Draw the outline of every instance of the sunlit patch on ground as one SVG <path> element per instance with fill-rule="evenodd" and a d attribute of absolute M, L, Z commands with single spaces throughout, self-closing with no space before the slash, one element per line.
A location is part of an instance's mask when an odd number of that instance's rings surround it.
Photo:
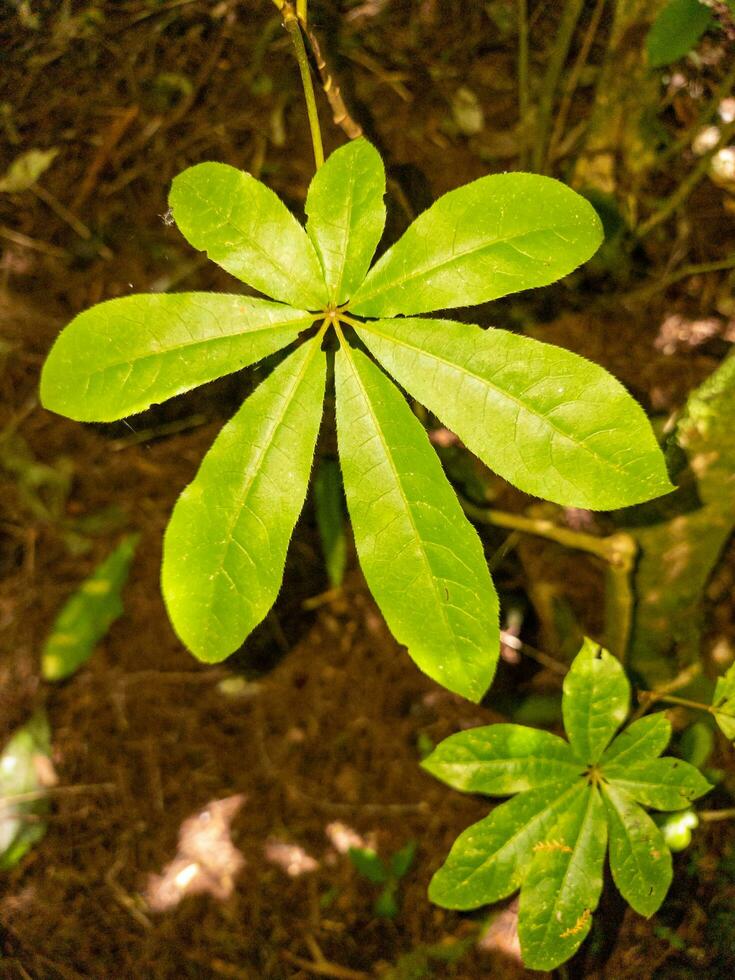
<path fill-rule="evenodd" d="M 319 866 L 319 862 L 307 853 L 302 847 L 273 839 L 267 841 L 264 847 L 264 855 L 267 861 L 279 867 L 290 877 L 297 877 L 315 871 Z"/>
<path fill-rule="evenodd" d="M 347 825 L 339 821 L 333 821 L 325 827 L 325 833 L 333 848 L 340 854 L 347 854 L 351 848 L 365 848 L 374 846 L 374 842 L 360 835 L 353 829 Z"/>
<path fill-rule="evenodd" d="M 507 906 L 490 920 L 489 924 L 478 940 L 477 948 L 485 952 L 500 953 L 520 963 L 521 959 L 520 941 L 518 935 L 518 901 L 516 898 Z"/>
<path fill-rule="evenodd" d="M 211 802 L 202 810 L 182 823 L 179 834 L 179 846 L 177 855 L 165 868 L 161 875 L 150 875 L 144 896 L 151 911 L 162 911 L 175 907 L 187 895 L 207 893 L 222 902 L 232 894 L 236 875 L 245 864 L 244 857 L 232 842 L 230 834 L 231 822 L 246 799 L 242 794 Z"/>

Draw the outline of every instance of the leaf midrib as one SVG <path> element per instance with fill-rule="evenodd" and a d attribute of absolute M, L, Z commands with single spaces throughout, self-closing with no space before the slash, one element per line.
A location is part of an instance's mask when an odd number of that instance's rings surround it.
<path fill-rule="evenodd" d="M 349 191 L 347 196 L 346 223 L 339 253 L 340 257 L 340 261 L 337 280 L 333 289 L 330 294 L 330 301 L 334 303 L 338 303 L 347 263 L 347 254 L 350 237 L 352 215 L 354 207 L 353 195 L 353 191 L 355 184 L 355 173 L 354 160 L 350 157 L 349 186 Z M 328 292 L 330 289 L 329 284 L 327 284 Z M 324 279 L 326 280 L 326 269 Z"/>
<path fill-rule="evenodd" d="M 546 416 L 533 408 L 516 396 L 501 388 L 495 383 L 486 378 L 439 355 L 401 339 L 387 335 L 375 329 L 370 321 L 364 321 L 362 328 L 385 340 L 433 359 L 458 373 L 464 373 L 469 377 L 489 386 L 499 395 L 506 398 L 535 418 L 541 420 L 560 436 L 568 441 L 577 448 L 584 451 L 604 465 L 619 474 L 627 475 L 627 470 L 602 456 L 583 441 L 577 441 L 572 435 L 560 428 Z M 410 322 L 410 318 L 406 318 L 406 322 Z"/>
<path fill-rule="evenodd" d="M 251 330 L 242 330 L 232 334 L 224 334 L 214 337 L 189 341 L 174 345 L 161 350 L 127 358 L 122 360 L 109 362 L 102 368 L 90 371 L 87 377 L 91 379 L 119 367 L 127 365 L 138 365 L 148 360 L 160 359 L 184 350 L 193 350 L 199 347 L 216 344 L 222 341 L 230 341 L 245 337 L 255 337 L 261 334 L 291 326 L 295 328 L 303 321 L 307 326 L 320 317 L 308 313 L 299 319 L 281 321 Z"/>

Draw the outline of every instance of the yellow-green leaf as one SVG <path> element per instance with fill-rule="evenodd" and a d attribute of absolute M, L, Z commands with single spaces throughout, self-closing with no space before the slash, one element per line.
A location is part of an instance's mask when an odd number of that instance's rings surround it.
<path fill-rule="evenodd" d="M 393 383 L 360 351 L 342 347 L 336 356 L 337 421 L 339 448 L 346 496 L 360 562 L 370 588 L 395 638 L 408 647 L 409 653 L 420 668 L 444 686 L 477 702 L 492 681 L 499 650 L 498 604 L 479 538 L 465 517 L 424 430 Z"/>
<path fill-rule="evenodd" d="M 279 304 L 244 296 L 209 293 L 133 295 L 100 303 L 78 315 L 59 335 L 45 363 L 41 378 L 41 401 L 46 408 L 79 421 L 110 421 L 140 412 L 171 397 L 245 367 L 293 342 L 315 319 L 309 313 Z"/>
<path fill-rule="evenodd" d="M 359 315 L 384 317 L 474 305 L 518 291 L 553 283 L 594 255 L 603 238 L 601 223 L 590 203 L 560 182 L 547 177 L 524 173 L 489 175 L 446 193 L 414 221 L 398 242 L 381 257 L 353 297 L 350 308 Z"/>
<path fill-rule="evenodd" d="M 571 745 L 580 761 L 587 764 L 597 763 L 616 731 L 623 723 L 628 714 L 630 699 L 630 685 L 620 662 L 608 652 L 586 637 L 583 646 L 564 679 L 562 708 L 565 729 Z"/>
<path fill-rule="evenodd" d="M 385 191 L 385 173 L 380 153 L 366 140 L 360 137 L 337 149 L 316 173 L 310 185 L 306 201 L 307 231 L 320 258 L 331 302 L 336 305 L 342 305 L 363 281 L 384 228 L 386 213 L 383 198 Z"/>
<path fill-rule="evenodd" d="M 370 321 L 356 330 L 363 342 L 390 373 L 494 471 L 526 492 L 563 505 L 603 510 L 630 505 L 672 490 L 661 451 L 643 410 L 618 381 L 599 366 L 558 347 L 496 329 L 483 330 L 476 326 L 453 321 L 414 318 Z"/>
<path fill-rule="evenodd" d="M 272 607 L 281 583 L 288 544 L 304 502 L 321 418 L 326 375 L 326 360 L 318 338 L 313 338 L 285 359 L 256 390 L 218 436 L 203 461 L 193 482 L 183 491 L 175 507 L 165 535 L 162 584 L 169 615 L 180 638 L 200 660 L 218 662 L 236 650 Z"/>
<path fill-rule="evenodd" d="M 602 793 L 606 808 L 609 830 L 610 865 L 614 881 L 623 898 L 640 914 L 649 917 L 659 908 L 670 886 L 673 874 L 671 854 L 662 834 L 648 814 L 617 786 L 603 785 Z"/>
<path fill-rule="evenodd" d="M 246 172 L 221 163 L 202 163 L 185 170 L 173 180 L 169 201 L 178 228 L 194 248 L 207 252 L 209 258 L 236 277 L 268 296 L 298 308 L 313 310 L 324 309 L 328 296 L 321 265 L 311 242 L 304 229 L 272 190 Z"/>
<path fill-rule="evenodd" d="M 519 905 L 519 935 L 524 966 L 531 969 L 551 970 L 569 958 L 580 946 L 591 927 L 593 913 L 598 903 L 603 883 L 602 869 L 607 845 L 607 827 L 604 808 L 597 788 L 593 786 L 585 788 L 565 810 L 544 838 L 535 845 L 535 854 L 523 882 Z"/>

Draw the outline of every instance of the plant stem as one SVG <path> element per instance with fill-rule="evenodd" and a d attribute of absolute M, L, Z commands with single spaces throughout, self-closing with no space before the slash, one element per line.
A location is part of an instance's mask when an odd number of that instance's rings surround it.
<path fill-rule="evenodd" d="M 727 809 L 706 811 L 698 811 L 697 815 L 702 822 L 712 822 L 735 819 L 735 808 L 731 808 Z"/>
<path fill-rule="evenodd" d="M 545 74 L 535 129 L 536 136 L 532 158 L 533 171 L 541 173 L 544 168 L 547 146 L 547 138 L 551 124 L 552 109 L 557 88 L 569 51 L 576 27 L 584 6 L 584 0 L 566 0 L 562 14 L 558 32 Z"/>
<path fill-rule="evenodd" d="M 561 527 L 546 519 L 538 519 L 478 506 L 460 497 L 460 503 L 469 516 L 484 523 L 519 531 L 547 538 L 572 549 L 582 550 L 595 555 L 627 571 L 632 569 L 636 549 L 633 539 L 627 534 L 620 532 L 603 538 Z"/>
<path fill-rule="evenodd" d="M 658 694 L 654 691 L 640 690 L 638 693 L 639 697 L 644 699 L 647 706 L 655 702 L 663 702 L 707 712 L 713 714 L 717 713 L 713 707 L 704 703 L 691 700 L 672 695 L 668 695 Z"/>
<path fill-rule="evenodd" d="M 290 2 L 285 2 L 281 8 L 284 26 L 291 37 L 299 67 L 306 104 L 314 155 L 316 170 L 324 164 L 324 153 L 314 90 L 312 82 L 309 63 L 303 39 L 299 18 Z"/>
<path fill-rule="evenodd" d="M 598 0 L 593 12 L 579 52 L 565 85 L 559 109 L 555 121 L 546 156 L 547 165 L 552 165 L 558 147 L 562 139 L 573 97 L 577 87 L 600 23 L 606 0 Z"/>
<path fill-rule="evenodd" d="M 518 96 L 520 147 L 520 169 L 525 170 L 528 166 L 528 133 L 529 89 L 528 72 L 529 52 L 528 33 L 527 0 L 518 0 Z"/>
<path fill-rule="evenodd" d="M 697 662 L 685 668 L 669 681 L 649 692 L 638 692 L 640 703 L 638 707 L 631 717 L 631 722 L 636 720 L 644 714 L 651 707 L 664 696 L 689 685 L 702 671 L 701 663 Z"/>
<path fill-rule="evenodd" d="M 603 538 L 561 527 L 549 520 L 532 518 L 474 505 L 458 494 L 462 507 L 468 516 L 481 522 L 546 538 L 569 548 L 585 551 L 605 561 L 605 637 L 608 648 L 624 664 L 632 627 L 634 598 L 631 584 L 631 575 L 637 555 L 637 545 L 632 536 L 624 532 L 618 532 Z"/>
<path fill-rule="evenodd" d="M 355 139 L 362 135 L 363 131 L 360 125 L 351 115 L 343 99 L 340 87 L 337 83 L 322 53 L 320 44 L 315 34 L 302 22 L 303 31 L 312 53 L 313 59 L 320 77 L 322 88 L 332 110 L 334 124 L 340 127 L 350 139 Z"/>
<path fill-rule="evenodd" d="M 647 285 L 643 285 L 629 293 L 628 297 L 637 297 L 646 298 L 666 289 L 673 284 L 683 279 L 713 272 L 727 270 L 735 268 L 735 253 L 726 259 L 698 264 L 691 264 L 680 267 L 667 276 L 660 277 Z"/>
<path fill-rule="evenodd" d="M 689 197 L 700 182 L 708 173 L 712 159 L 726 144 L 735 131 L 735 120 L 720 129 L 720 137 L 718 143 L 703 155 L 698 163 L 670 196 L 661 202 L 658 210 L 639 226 L 636 232 L 636 238 L 640 240 L 656 227 L 670 217 Z"/>

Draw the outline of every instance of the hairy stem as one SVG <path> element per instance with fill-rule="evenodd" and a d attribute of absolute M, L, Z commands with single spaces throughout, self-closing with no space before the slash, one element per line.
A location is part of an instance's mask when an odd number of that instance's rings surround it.
<path fill-rule="evenodd" d="M 291 38 L 299 67 L 306 104 L 314 155 L 316 170 L 320 168 L 324 162 L 324 153 L 315 96 L 307 53 L 305 48 L 299 16 L 290 2 L 280 2 L 273 0 L 281 11 L 284 25 Z M 303 7 L 304 21 L 306 13 L 306 3 Z"/>
<path fill-rule="evenodd" d="M 672 695 L 658 694 L 654 691 L 638 690 L 638 696 L 645 702 L 647 707 L 656 702 L 661 702 L 690 708 L 714 714 L 718 713 L 712 706 L 704 703 Z"/>

